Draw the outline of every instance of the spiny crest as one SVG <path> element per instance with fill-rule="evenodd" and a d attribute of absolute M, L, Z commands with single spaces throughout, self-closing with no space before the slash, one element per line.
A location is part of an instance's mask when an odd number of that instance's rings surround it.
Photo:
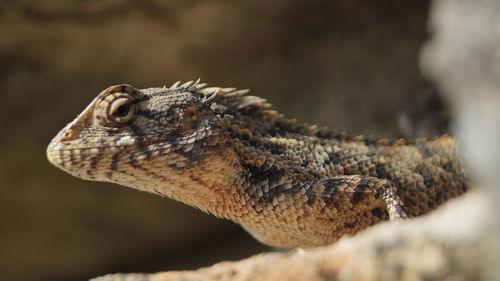
<path fill-rule="evenodd" d="M 192 80 L 181 84 L 180 81 L 175 82 L 171 87 L 163 87 L 170 91 L 187 91 L 202 96 L 204 102 L 210 102 L 219 103 L 224 106 L 243 112 L 252 112 L 253 114 L 258 113 L 267 115 L 271 115 L 276 118 L 282 116 L 275 111 L 271 109 L 271 104 L 267 102 L 267 100 L 256 96 L 246 95 L 251 91 L 248 89 L 243 89 L 239 90 L 232 87 L 207 87 L 207 83 L 200 83 L 200 78 L 196 81 Z"/>
<path fill-rule="evenodd" d="M 214 108 L 221 106 L 258 118 L 268 121 L 288 131 L 311 136 L 322 134 L 329 129 L 323 128 L 318 128 L 317 126 L 299 122 L 294 119 L 285 119 L 282 114 L 273 109 L 271 104 L 265 99 L 257 96 L 247 95 L 251 90 L 245 89 L 240 90 L 230 87 L 226 88 L 220 87 L 207 87 L 207 83 L 200 83 L 200 78 L 196 81 L 189 81 L 183 84 L 179 81 L 175 82 L 171 87 L 165 88 L 170 91 L 188 91 L 192 93 L 199 94 L 207 101 L 212 101 Z"/>
<path fill-rule="evenodd" d="M 196 81 L 189 81 L 182 84 L 178 81 L 166 89 L 170 91 L 188 91 L 195 94 L 199 94 L 206 101 L 212 101 L 211 108 L 219 111 L 223 113 L 227 109 L 235 112 L 239 112 L 245 115 L 265 121 L 274 126 L 279 127 L 286 131 L 306 135 L 313 136 L 318 132 L 326 129 L 319 129 L 315 126 L 299 122 L 294 119 L 286 119 L 277 111 L 273 109 L 271 104 L 265 99 L 257 96 L 249 95 L 250 89 L 244 89 L 240 90 L 230 87 L 226 88 L 220 87 L 207 87 L 207 83 L 200 83 L 199 79 Z"/>

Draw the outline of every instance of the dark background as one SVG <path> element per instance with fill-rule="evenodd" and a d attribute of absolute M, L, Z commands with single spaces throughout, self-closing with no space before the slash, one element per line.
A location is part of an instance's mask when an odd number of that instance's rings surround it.
<path fill-rule="evenodd" d="M 218 261 L 239 259 L 269 249 L 259 244 L 237 226 L 176 202 L 115 185 L 84 181 L 70 176 L 50 165 L 45 156 L 45 147 L 53 136 L 76 116 L 103 89 L 113 84 L 128 83 L 140 88 L 169 85 L 178 80 L 185 81 L 200 78 L 211 85 L 252 89 L 252 94 L 267 97 L 285 116 L 358 134 L 372 134 L 376 136 L 397 136 L 403 133 L 422 135 L 435 133 L 436 122 L 428 119 L 436 115 L 438 119 L 447 114 L 432 99 L 433 88 L 421 77 L 418 68 L 419 49 L 426 38 L 427 1 L 372 1 L 350 0 L 320 1 L 284 0 L 217 1 L 179 0 L 86 0 L 28 0 L 0 1 L 0 280 L 81 280 L 111 272 L 148 272 L 201 267 Z"/>

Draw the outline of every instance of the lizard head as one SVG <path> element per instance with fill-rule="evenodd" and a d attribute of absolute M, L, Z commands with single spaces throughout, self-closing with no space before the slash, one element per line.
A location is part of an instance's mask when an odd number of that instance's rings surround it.
<path fill-rule="evenodd" d="M 203 187 L 220 185 L 219 179 L 228 179 L 230 174 L 237 173 L 237 160 L 227 143 L 230 139 L 224 125 L 221 115 L 227 108 L 215 102 L 217 95 L 238 96 L 248 92 L 244 90 L 237 91 L 231 88 L 206 88 L 204 84 L 189 82 L 179 86 L 177 82 L 172 87 L 154 88 L 140 90 L 128 85 L 119 85 L 110 87 L 101 92 L 78 117 L 59 132 L 47 147 L 47 157 L 52 164 L 75 176 L 89 180 L 113 182 L 185 201 L 192 200 L 177 198 L 187 192 L 178 192 L 180 188 L 189 187 L 192 193 L 201 193 L 196 188 L 192 188 L 194 182 Z"/>

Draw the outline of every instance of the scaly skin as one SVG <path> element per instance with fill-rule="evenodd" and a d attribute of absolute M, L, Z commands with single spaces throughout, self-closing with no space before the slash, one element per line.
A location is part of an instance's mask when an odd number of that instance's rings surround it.
<path fill-rule="evenodd" d="M 453 138 L 446 136 L 429 139 L 404 140 L 372 139 L 362 136 L 352 137 L 285 119 L 260 98 L 247 95 L 247 90 L 236 91 L 231 88 L 206 88 L 204 84 L 189 82 L 182 85 L 175 84 L 169 88 L 136 89 L 128 85 L 113 86 L 101 92 L 83 112 L 54 138 L 46 150 L 50 163 L 81 179 L 112 182 L 175 199 L 220 217 L 234 220 L 264 244 L 282 247 L 312 247 L 330 244 L 343 235 L 351 234 L 384 220 L 393 220 L 425 214 L 444 202 L 465 192 L 469 186 L 466 174 L 460 162 L 457 145 Z"/>

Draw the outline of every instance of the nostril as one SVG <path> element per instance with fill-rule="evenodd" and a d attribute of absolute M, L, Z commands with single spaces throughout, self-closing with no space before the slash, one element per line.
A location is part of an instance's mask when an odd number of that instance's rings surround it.
<path fill-rule="evenodd" d="M 63 135 L 61 139 L 61 141 L 64 141 L 72 139 L 74 136 L 74 132 L 71 128 L 67 130 Z"/>

